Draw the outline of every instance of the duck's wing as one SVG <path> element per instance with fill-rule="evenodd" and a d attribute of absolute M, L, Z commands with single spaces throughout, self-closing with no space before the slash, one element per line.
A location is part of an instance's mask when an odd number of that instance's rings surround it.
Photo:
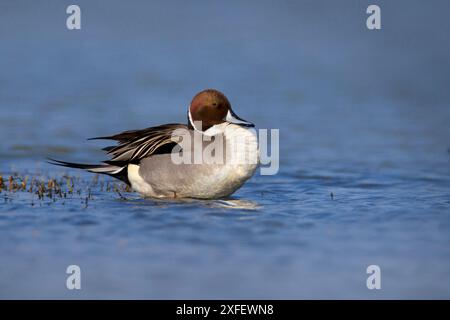
<path fill-rule="evenodd" d="M 177 134 L 177 130 L 183 129 L 188 131 L 188 126 L 183 124 L 167 124 L 139 130 L 132 130 L 123 132 L 116 135 L 92 138 L 89 140 L 100 139 L 113 140 L 118 141 L 118 145 L 114 146 L 110 146 L 103 149 L 111 156 L 111 160 L 105 161 L 105 163 L 117 165 L 122 165 L 132 163 L 139 163 L 140 160 L 155 154 L 170 153 L 175 145 L 177 145 L 182 139 L 182 135 Z"/>

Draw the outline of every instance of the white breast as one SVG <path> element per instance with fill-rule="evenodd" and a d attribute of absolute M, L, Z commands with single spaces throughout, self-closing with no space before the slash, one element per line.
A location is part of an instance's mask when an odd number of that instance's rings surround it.
<path fill-rule="evenodd" d="M 226 123 L 212 127 L 215 134 L 219 131 L 224 134 L 226 141 L 226 163 L 222 166 L 218 167 L 208 180 L 202 182 L 204 188 L 212 189 L 214 193 L 219 193 L 228 195 L 232 193 L 240 187 L 253 175 L 259 163 L 258 143 L 255 129 Z"/>
<path fill-rule="evenodd" d="M 214 126 L 206 131 L 207 135 L 223 134 L 226 140 L 225 163 L 220 165 L 214 164 L 184 165 L 178 166 L 170 161 L 170 156 L 164 157 L 170 162 L 166 165 L 156 165 L 149 174 L 143 177 L 139 165 L 128 165 L 128 178 L 134 190 L 146 196 L 155 197 L 176 197 L 212 199 L 229 196 L 245 183 L 254 173 L 259 163 L 257 138 L 255 129 L 225 123 Z"/>

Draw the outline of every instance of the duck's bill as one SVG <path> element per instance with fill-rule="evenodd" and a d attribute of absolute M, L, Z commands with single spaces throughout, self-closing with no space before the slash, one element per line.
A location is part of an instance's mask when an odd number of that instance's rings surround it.
<path fill-rule="evenodd" d="M 231 110 L 229 110 L 225 119 L 227 122 L 243 126 L 248 127 L 254 127 L 254 124 L 245 120 L 244 120 L 239 117 Z"/>

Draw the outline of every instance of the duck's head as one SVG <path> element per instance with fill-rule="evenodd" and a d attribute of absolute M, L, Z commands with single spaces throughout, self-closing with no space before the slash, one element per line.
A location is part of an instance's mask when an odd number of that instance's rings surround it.
<path fill-rule="evenodd" d="M 233 111 L 230 103 L 224 94 L 214 89 L 209 89 L 202 91 L 195 95 L 190 105 L 188 114 L 189 122 L 189 126 L 200 131 L 204 131 L 213 126 L 219 124 L 226 122 L 247 127 L 255 127 L 252 123 L 239 118 Z"/>

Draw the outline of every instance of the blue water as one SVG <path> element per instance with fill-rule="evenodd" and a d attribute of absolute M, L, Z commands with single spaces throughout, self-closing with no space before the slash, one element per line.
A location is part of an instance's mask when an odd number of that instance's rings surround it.
<path fill-rule="evenodd" d="M 36 194 L 3 190 L 0 194 L 0 298 L 412 298 L 450 298 L 450 79 L 449 4 L 445 1 L 376 1 L 382 9 L 382 30 L 370 32 L 365 26 L 367 1 L 202 1 L 190 4 L 184 1 L 88 1 L 78 0 L 82 13 L 82 30 L 69 32 L 65 27 L 67 1 L 0 1 L 0 174 L 6 179 L 13 174 L 60 179 L 67 174 L 76 178 L 76 192 L 64 199 L 39 199 Z M 260 128 L 280 128 L 280 172 L 274 176 L 255 175 L 228 201 L 158 201 L 142 199 L 135 193 L 109 192 L 99 186 L 113 181 L 103 177 L 96 185 L 92 174 L 46 165 L 45 156 L 72 161 L 96 162 L 104 159 L 100 142 L 88 142 L 85 138 L 172 122 L 186 122 L 186 107 L 195 93 L 210 86 L 226 93 L 238 115 L 255 123 Z M 82 269 L 82 290 L 66 290 L 66 268 L 73 263 Z M 381 267 L 381 290 L 366 289 L 366 267 L 373 264 Z M 86 206 L 85 198 L 89 188 L 93 197 Z"/>

